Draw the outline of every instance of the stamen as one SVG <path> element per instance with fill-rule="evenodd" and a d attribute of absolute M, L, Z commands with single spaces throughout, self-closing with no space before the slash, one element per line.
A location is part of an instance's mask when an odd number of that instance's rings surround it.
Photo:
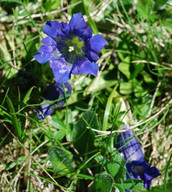
<path fill-rule="evenodd" d="M 73 38 L 72 42 L 73 44 L 77 44 L 79 42 L 78 38 Z"/>
<path fill-rule="evenodd" d="M 74 47 L 73 46 L 69 46 L 68 52 L 69 51 L 70 52 L 74 51 Z"/>

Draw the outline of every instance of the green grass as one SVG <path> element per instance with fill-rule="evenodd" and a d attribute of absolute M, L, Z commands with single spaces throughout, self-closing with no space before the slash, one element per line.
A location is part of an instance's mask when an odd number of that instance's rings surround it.
<path fill-rule="evenodd" d="M 125 163 L 117 149 L 116 140 L 120 126 L 125 121 L 131 126 L 142 145 L 146 159 L 152 166 L 156 166 L 160 171 L 162 175 L 152 181 L 151 191 L 171 191 L 172 173 L 171 155 L 172 151 L 170 146 L 172 137 L 172 103 L 171 99 L 172 91 L 172 64 L 171 53 L 172 43 L 171 39 L 172 25 L 171 16 L 172 10 L 171 1 L 139 0 L 135 3 L 130 0 L 105 1 L 101 0 L 94 1 L 88 0 L 80 1 L 76 0 L 66 1 L 55 0 L 47 1 L 28 1 L 2 0 L 0 4 L 0 107 L 0 185 L 1 191 L 42 191 L 46 190 L 53 191 L 98 191 L 99 186 L 102 192 L 118 191 L 123 192 L 127 187 L 134 190 L 143 191 L 142 182 L 135 180 L 125 181 Z M 49 84 L 54 83 L 53 74 L 48 63 L 43 65 L 34 60 L 33 56 L 38 50 L 41 44 L 41 39 L 47 36 L 41 30 L 47 20 L 54 20 L 68 22 L 73 14 L 81 11 L 87 20 L 88 25 L 92 27 L 94 34 L 102 34 L 108 42 L 107 46 L 103 49 L 97 62 L 99 66 L 99 73 L 97 77 L 85 75 L 72 76 L 73 88 L 71 95 L 64 107 L 58 109 L 41 122 L 34 111 L 44 99 L 44 92 Z M 24 76 L 20 75 L 19 71 L 23 72 Z"/>

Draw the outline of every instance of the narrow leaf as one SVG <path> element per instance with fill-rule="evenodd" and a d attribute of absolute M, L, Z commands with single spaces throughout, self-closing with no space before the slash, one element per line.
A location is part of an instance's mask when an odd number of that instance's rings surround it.
<path fill-rule="evenodd" d="M 6 99 L 7 104 L 11 114 L 11 119 L 13 123 L 14 128 L 18 138 L 21 139 L 22 131 L 21 130 L 21 126 L 19 122 L 15 113 L 15 110 L 12 102 L 10 98 L 7 96 Z"/>
<path fill-rule="evenodd" d="M 36 86 L 34 86 L 30 88 L 26 94 L 23 100 L 23 103 L 26 104 L 27 104 L 27 100 L 28 101 L 32 91 L 35 87 Z"/>
<path fill-rule="evenodd" d="M 112 91 L 110 95 L 106 104 L 106 108 L 104 113 L 103 126 L 102 130 L 105 131 L 106 131 L 108 124 L 108 120 L 110 112 L 112 101 L 114 97 L 114 95 L 116 92 L 118 85 L 119 84 L 117 84 Z"/>

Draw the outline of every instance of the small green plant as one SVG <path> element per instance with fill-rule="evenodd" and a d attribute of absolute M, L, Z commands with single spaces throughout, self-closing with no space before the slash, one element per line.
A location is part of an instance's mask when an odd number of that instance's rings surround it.
<path fill-rule="evenodd" d="M 132 160 L 129 164 L 126 154 L 130 153 L 130 144 L 136 140 L 136 146 L 142 146 L 145 162 L 159 170 L 160 174 L 151 175 L 150 191 L 167 192 L 172 190 L 171 179 L 172 170 L 171 165 L 171 120 L 172 94 L 171 77 L 172 72 L 171 55 L 171 1 L 140 0 L 136 1 L 126 0 L 108 1 L 64 0 L 38 1 L 0 0 L 0 21 L 1 25 L 0 36 L 0 151 L 0 187 L 2 192 L 9 191 L 73 191 L 106 192 L 145 191 L 147 172 L 139 169 L 136 161 Z M 126 135 L 121 128 L 125 123 L 134 132 L 133 141 L 128 140 L 119 147 L 119 135 Z M 131 172 L 128 165 L 134 165 Z"/>

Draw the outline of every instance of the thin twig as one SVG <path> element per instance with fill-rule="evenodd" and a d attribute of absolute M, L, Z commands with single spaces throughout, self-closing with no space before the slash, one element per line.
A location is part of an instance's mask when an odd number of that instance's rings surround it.
<path fill-rule="evenodd" d="M 36 14 L 32 14 L 31 16 L 32 20 L 33 18 L 37 18 L 50 15 L 56 14 L 64 11 L 81 3 L 81 1 L 76 2 L 78 3 L 73 4 L 58 10 L 56 10 L 49 12 Z M 0 22 L 8 22 L 9 19 L 9 16 L 4 16 L 6 17 L 2 17 L 0 20 Z M 18 16 L 17 19 L 29 19 L 29 16 Z M 10 17 L 13 21 L 14 17 L 14 16 L 12 16 Z M 23 24 L 23 21 L 22 23 L 20 22 L 16 23 L 19 24 Z M 31 20 L 26 20 L 25 23 L 30 21 Z"/>
<path fill-rule="evenodd" d="M 30 155 L 33 155 L 35 152 L 45 144 L 49 141 L 47 140 L 42 143 L 36 148 L 32 151 Z M 25 163 L 24 163 L 18 172 L 16 176 L 16 178 L 19 174 L 20 176 L 20 173 L 24 167 L 25 165 Z M 16 179 L 14 178 L 11 184 L 11 186 L 14 181 Z M 29 156 L 29 155 L 27 157 L 26 155 L 25 161 Z M 28 151 L 28 150 L 27 149 L 27 151 Z"/>
<path fill-rule="evenodd" d="M 144 121 L 141 121 L 135 125 L 129 127 L 128 129 L 124 130 L 115 130 L 111 132 L 112 131 L 104 131 L 98 130 L 91 128 L 93 132 L 94 131 L 100 133 L 102 134 L 97 136 L 100 136 L 107 135 L 115 133 L 127 132 L 125 131 L 131 130 L 137 127 L 139 127 L 139 126 L 144 124 L 155 118 L 166 109 L 168 108 L 171 103 L 172 105 L 172 99 L 171 99 L 166 106 L 165 106 L 155 114 L 149 118 Z M 87 129 L 90 129 L 88 126 Z"/>
<path fill-rule="evenodd" d="M 149 63 L 156 66 L 161 66 L 166 65 L 164 66 L 172 67 L 172 64 L 167 63 L 163 62 L 161 63 L 163 64 L 159 64 L 155 62 L 151 61 L 147 62 L 149 61 L 143 60 L 139 60 L 135 61 L 132 61 L 132 63 Z"/>
<path fill-rule="evenodd" d="M 158 84 L 154 93 L 150 107 L 147 117 L 149 117 L 151 114 L 152 110 L 155 100 L 155 99 L 157 95 L 157 93 L 162 82 L 161 80 Z"/>

